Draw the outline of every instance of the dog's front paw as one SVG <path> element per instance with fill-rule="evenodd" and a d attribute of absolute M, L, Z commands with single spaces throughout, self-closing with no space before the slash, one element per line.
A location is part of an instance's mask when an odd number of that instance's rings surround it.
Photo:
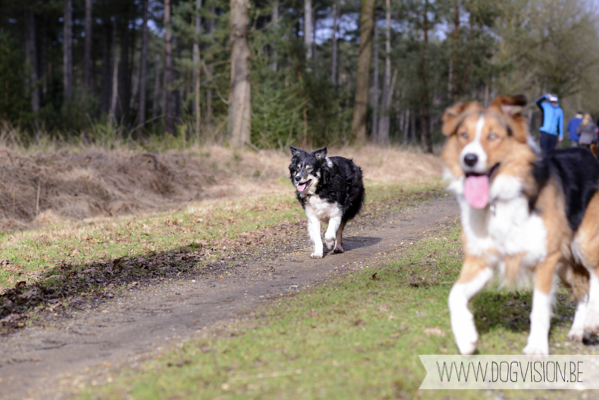
<path fill-rule="evenodd" d="M 589 309 L 586 317 L 584 329 L 584 336 L 588 337 L 594 334 L 599 334 L 599 312 L 593 309 Z"/>
<path fill-rule="evenodd" d="M 334 248 L 334 253 L 343 253 L 344 251 L 344 250 L 341 245 L 337 244 L 336 244 Z"/>
<path fill-rule="evenodd" d="M 311 254 L 310 257 L 314 259 L 319 259 L 323 258 L 323 253 L 319 253 L 315 252 Z"/>
<path fill-rule="evenodd" d="M 528 343 L 526 347 L 524 348 L 523 353 L 525 355 L 549 355 L 549 347 L 548 342 L 542 343 L 537 343 L 539 342 L 535 343 Z"/>
<path fill-rule="evenodd" d="M 582 342 L 584 338 L 585 334 L 584 333 L 584 329 L 577 329 L 571 328 L 568 334 L 568 339 L 571 341 L 578 342 Z"/>
<path fill-rule="evenodd" d="M 329 250 L 333 249 L 333 248 L 335 244 L 335 237 L 329 237 L 325 236 L 325 238 L 324 242 L 327 247 Z"/>
<path fill-rule="evenodd" d="M 465 329 L 461 335 L 455 335 L 456 343 L 460 354 L 465 355 L 469 355 L 473 354 L 477 347 L 478 334 L 474 328 L 474 330 L 470 329 Z"/>

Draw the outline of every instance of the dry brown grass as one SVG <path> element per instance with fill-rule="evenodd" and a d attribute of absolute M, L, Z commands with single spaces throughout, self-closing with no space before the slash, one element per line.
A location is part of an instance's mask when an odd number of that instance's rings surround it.
<path fill-rule="evenodd" d="M 236 152 L 216 145 L 157 154 L 121 149 L 109 151 L 98 148 L 24 152 L 8 147 L 0 147 L 0 231 L 20 230 L 44 224 L 175 208 L 187 203 L 213 198 L 256 195 L 290 190 L 291 186 L 285 183 L 290 154 L 274 150 Z M 378 183 L 398 183 L 441 176 L 441 161 L 436 157 L 408 150 L 367 147 L 358 150 L 349 148 L 329 150 L 329 154 L 352 158 L 364 171 L 367 181 Z"/>

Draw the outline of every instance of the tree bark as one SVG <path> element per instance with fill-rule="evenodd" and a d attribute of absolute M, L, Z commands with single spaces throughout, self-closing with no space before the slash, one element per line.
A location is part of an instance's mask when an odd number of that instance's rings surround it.
<path fill-rule="evenodd" d="M 271 17 L 274 30 L 278 29 L 279 25 L 278 23 L 279 19 L 279 0 L 272 0 L 272 12 Z M 271 56 L 273 61 L 271 65 L 274 72 L 278 71 L 278 66 L 277 53 L 276 48 L 272 47 L 272 52 Z"/>
<path fill-rule="evenodd" d="M 206 93 L 206 115 L 205 120 L 206 128 L 208 132 L 212 132 L 212 107 L 213 91 L 211 87 L 209 87 Z M 215 18 L 210 18 L 209 23 L 209 27 L 211 44 L 214 45 L 214 35 L 216 22 Z M 212 61 L 208 66 L 208 70 L 213 77 L 213 66 Z M 211 5 L 211 14 L 215 15 L 216 11 L 214 5 Z"/>
<path fill-rule="evenodd" d="M 118 72 L 119 60 L 116 53 L 116 46 L 117 24 L 116 19 L 113 22 L 113 31 L 112 40 L 114 52 L 113 55 L 113 62 L 112 81 L 111 98 L 109 116 L 109 122 L 116 122 L 116 115 L 119 93 L 119 85 Z"/>
<path fill-rule="evenodd" d="M 356 91 L 352 124 L 352 138 L 357 144 L 362 145 L 366 143 L 366 121 L 368 102 L 370 64 L 372 55 L 372 45 L 374 10 L 375 0 L 362 0 L 362 5 L 360 21 L 360 44 L 358 62 L 358 67 L 356 87 Z"/>
<path fill-rule="evenodd" d="M 142 31 L 142 44 L 140 60 L 139 94 L 139 100 L 137 120 L 137 124 L 142 126 L 145 125 L 146 117 L 146 95 L 147 73 L 147 64 L 148 42 L 148 14 L 149 0 L 143 0 L 142 5 L 142 16 L 143 20 Z"/>
<path fill-rule="evenodd" d="M 92 0 L 85 0 L 85 33 L 84 54 L 83 77 L 83 84 L 87 89 L 91 91 L 91 58 L 92 36 Z"/>
<path fill-rule="evenodd" d="M 28 83 L 31 88 L 31 108 L 34 113 L 40 110 L 40 101 L 39 88 L 37 87 L 38 79 L 38 72 L 36 37 L 35 15 L 33 11 L 30 7 L 27 7 L 25 11 L 26 38 L 25 43 L 26 68 L 25 70 L 29 72 Z"/>
<path fill-rule="evenodd" d="M 450 78 L 454 81 L 452 85 L 453 91 L 452 96 L 453 102 L 457 102 L 459 95 L 458 84 L 459 86 L 458 77 L 457 58 L 457 54 L 459 47 L 459 27 L 460 23 L 459 10 L 459 1 L 457 0 L 455 1 L 454 18 L 454 33 L 453 31 L 454 47 L 452 57 L 452 67 L 453 77 Z"/>
<path fill-rule="evenodd" d="M 193 63 L 194 67 L 193 76 L 195 91 L 194 114 L 195 112 L 195 132 L 198 139 L 200 136 L 201 115 L 200 100 L 201 70 L 200 65 L 200 49 L 199 36 L 201 32 L 201 17 L 199 12 L 202 6 L 202 0 L 196 0 L 195 15 L 194 13 L 195 23 L 195 40 L 193 46 Z"/>
<path fill-rule="evenodd" d="M 389 146 L 390 116 L 389 118 L 393 89 L 391 79 L 391 62 L 390 58 L 391 46 L 390 42 L 391 38 L 390 25 L 391 27 L 391 11 L 390 0 L 386 0 L 386 34 L 385 49 L 386 53 L 385 60 L 385 68 L 383 92 L 382 93 L 380 119 L 378 126 L 379 131 L 377 136 L 379 145 L 384 146 Z M 394 77 L 396 79 L 397 70 L 396 70 Z"/>
<path fill-rule="evenodd" d="M 106 113 L 110 113 L 110 100 L 112 97 L 112 59 L 114 52 L 113 48 L 114 44 L 113 39 L 112 25 L 108 17 L 103 24 L 102 56 L 102 97 L 101 101 L 102 105 L 102 111 Z"/>
<path fill-rule="evenodd" d="M 313 21 L 312 0 L 304 0 L 304 42 L 306 53 L 307 60 L 312 60 L 312 37 Z"/>
<path fill-rule="evenodd" d="M 332 69 L 331 67 L 332 84 L 335 85 L 337 84 L 337 52 L 338 52 L 337 33 L 338 13 L 337 6 L 337 0 L 335 0 L 332 7 L 333 17 L 333 21 L 332 44 Z"/>
<path fill-rule="evenodd" d="M 373 78 L 372 95 L 371 102 L 372 112 L 372 116 L 371 139 L 374 144 L 378 144 L 378 121 L 379 115 L 378 111 L 379 99 L 379 54 L 378 31 L 378 26 L 374 20 L 374 36 L 373 40 L 374 50 L 373 64 L 374 62 L 373 71 Z"/>
<path fill-rule="evenodd" d="M 171 17 L 170 0 L 164 0 L 164 24 L 166 32 L 165 33 L 165 62 L 164 83 L 163 85 L 165 93 L 166 129 L 167 133 L 174 135 L 174 114 L 172 98 L 173 69 L 172 60 L 172 46 Z"/>
<path fill-rule="evenodd" d="M 128 115 L 130 102 L 131 93 L 130 56 L 129 58 L 130 49 L 129 14 L 129 9 L 127 8 L 121 24 L 120 31 L 121 42 L 120 51 L 120 59 L 118 75 L 118 91 L 119 89 L 118 100 L 115 117 L 119 120 L 121 120 Z"/>
<path fill-rule="evenodd" d="M 231 89 L 229 101 L 229 123 L 228 127 L 229 135 L 229 140 L 232 147 L 239 148 L 243 147 L 246 143 L 250 143 L 250 114 L 251 110 L 249 57 L 248 34 L 248 24 L 250 3 L 249 0 L 230 0 L 231 12 L 230 40 L 231 46 Z"/>
<path fill-rule="evenodd" d="M 421 76 L 421 102 L 420 106 L 421 120 L 421 146 L 425 152 L 432 153 L 432 141 L 430 129 L 430 116 L 429 103 L 428 80 L 428 29 L 429 31 L 427 11 L 428 13 L 428 0 L 425 0 L 423 12 L 423 32 L 424 36 L 422 61 Z"/>
<path fill-rule="evenodd" d="M 65 0 L 63 32 L 63 76 L 64 98 L 64 104 L 68 103 L 72 98 L 73 69 L 72 54 L 72 0 Z"/>
<path fill-rule="evenodd" d="M 153 105 L 153 118 L 157 118 L 160 114 L 162 110 L 161 109 L 161 101 L 160 78 L 160 55 L 156 53 L 155 60 L 155 71 L 156 69 L 155 75 Z"/>

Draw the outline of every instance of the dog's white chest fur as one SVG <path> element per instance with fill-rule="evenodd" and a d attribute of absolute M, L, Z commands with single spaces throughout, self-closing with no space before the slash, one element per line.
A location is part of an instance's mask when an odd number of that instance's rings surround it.
<path fill-rule="evenodd" d="M 336 203 L 331 203 L 316 196 L 309 196 L 306 200 L 305 206 L 306 216 L 309 218 L 315 218 L 322 222 L 328 222 L 332 218 L 341 218 L 342 212 L 338 204 Z"/>
<path fill-rule="evenodd" d="M 459 187 L 463 188 L 463 178 L 454 182 L 460 181 L 461 185 L 452 183 L 449 189 L 455 192 L 461 211 L 462 226 L 467 240 L 467 251 L 474 255 L 498 254 L 494 261 L 501 263 L 505 256 L 514 256 L 523 253 L 522 265 L 530 267 L 535 265 L 546 257 L 546 229 L 542 220 L 538 214 L 529 212 L 528 199 L 522 192 L 522 186 L 518 178 L 501 176 L 496 178 L 490 189 L 490 204 L 483 209 L 475 209 L 470 206 L 463 195 L 463 190 L 455 190 Z"/>

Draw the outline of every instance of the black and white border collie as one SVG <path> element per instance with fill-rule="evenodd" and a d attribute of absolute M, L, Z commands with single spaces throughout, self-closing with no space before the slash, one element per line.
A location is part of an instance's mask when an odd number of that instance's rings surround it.
<path fill-rule="evenodd" d="M 295 187 L 297 198 L 304 209 L 308 220 L 308 230 L 310 238 L 314 245 L 314 250 L 310 257 L 323 258 L 323 247 L 320 230 L 320 222 L 329 223 L 325 236 L 325 243 L 328 249 L 334 249 L 334 253 L 342 253 L 342 234 L 346 223 L 357 215 L 361 209 L 365 196 L 362 169 L 351 160 L 341 157 L 327 157 L 327 147 L 309 153 L 302 149 L 291 146 L 292 159 L 289 168 L 291 181 Z"/>

